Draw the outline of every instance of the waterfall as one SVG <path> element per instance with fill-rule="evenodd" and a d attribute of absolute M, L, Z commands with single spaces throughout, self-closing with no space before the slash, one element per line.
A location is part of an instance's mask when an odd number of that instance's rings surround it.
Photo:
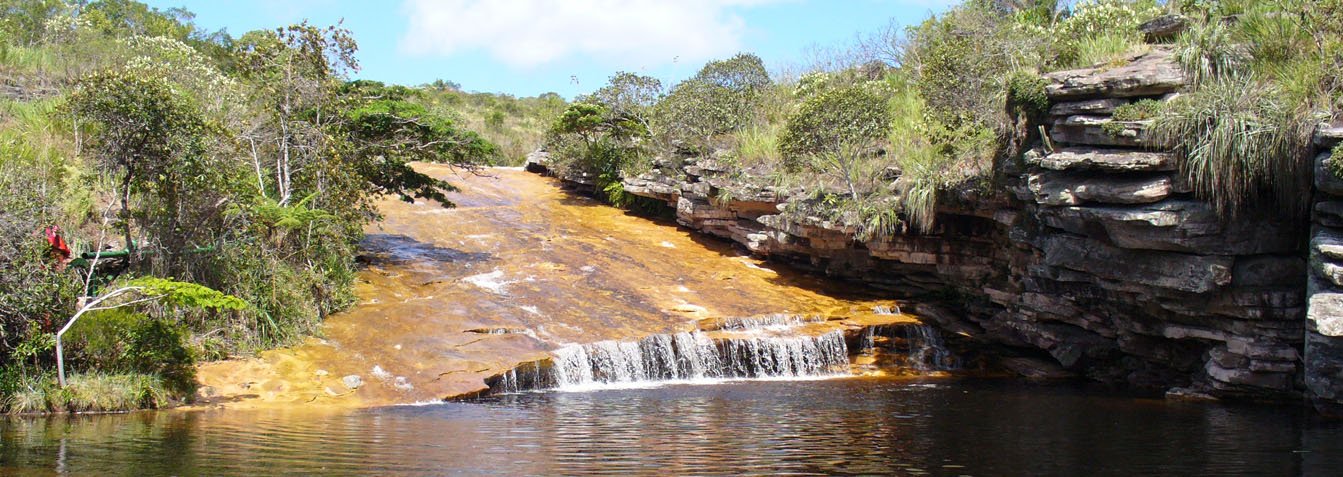
<path fill-rule="evenodd" d="M 906 324 L 896 326 L 888 325 L 867 327 L 861 335 L 859 354 L 871 355 L 877 352 L 877 337 L 891 337 L 895 328 L 901 329 L 906 348 L 902 348 L 905 354 L 905 362 L 915 371 L 924 372 L 952 370 L 959 368 L 959 362 L 955 355 L 947 348 L 939 331 L 932 326 L 920 324 Z"/>
<path fill-rule="evenodd" d="M 555 350 L 550 380 L 556 388 L 577 390 L 603 386 L 638 385 L 658 382 L 753 378 L 790 378 L 841 375 L 847 372 L 848 352 L 842 332 L 836 331 L 816 336 L 752 336 L 713 338 L 700 332 L 653 335 L 638 341 L 605 341 L 582 345 L 570 345 Z"/>
<path fill-rule="evenodd" d="M 891 307 L 879 305 L 873 307 L 874 314 L 881 315 L 898 315 L 902 314 L 901 307 L 897 304 L 893 304 Z"/>
<path fill-rule="evenodd" d="M 940 333 L 933 327 L 926 325 L 912 325 L 904 327 L 905 337 L 910 346 L 909 359 L 915 369 L 922 371 L 933 371 L 954 369 L 959 367 L 958 359 L 946 348 Z"/>
<path fill-rule="evenodd" d="M 801 315 L 776 313 L 766 315 L 747 317 L 738 317 L 723 319 L 720 325 L 720 329 L 741 331 L 754 330 L 781 330 L 800 326 L 810 323 L 824 322 L 825 318 L 818 316 L 805 316 Z"/>

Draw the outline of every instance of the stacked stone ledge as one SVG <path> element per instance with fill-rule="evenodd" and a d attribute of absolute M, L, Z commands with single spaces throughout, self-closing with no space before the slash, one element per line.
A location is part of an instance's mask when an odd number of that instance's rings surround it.
<path fill-rule="evenodd" d="M 1169 380 L 1161 375 L 1185 375 L 1197 390 L 1223 396 L 1280 397 L 1296 394 L 1301 361 L 1303 306 L 1299 233 L 1294 224 L 1271 217 L 1251 216 L 1225 220 L 1207 203 L 1192 196 L 1167 146 L 1153 141 L 1150 121 L 1133 121 L 1107 128 L 1117 107 L 1139 100 L 1169 101 L 1186 83 L 1183 71 L 1173 62 L 1169 51 L 1158 47 L 1118 67 L 1064 71 L 1046 75 L 1051 114 L 1048 131 L 1053 150 L 1028 152 L 1023 183 L 1013 191 L 1035 222 L 1018 224 L 1044 260 L 1026 269 L 1023 296 L 1044 295 L 1066 302 L 1092 319 L 1083 322 L 1026 302 L 1008 303 L 1030 322 L 1071 324 L 1107 339 L 1100 346 L 1114 345 L 1120 353 L 1145 360 L 1109 370 L 1139 385 L 1146 379 Z"/>
<path fill-rule="evenodd" d="M 1308 309 L 1305 325 L 1305 387 L 1318 408 L 1332 414 L 1343 415 L 1343 181 L 1333 172 L 1340 169 L 1335 161 L 1343 159 L 1330 156 L 1332 148 L 1343 140 L 1343 126 L 1325 126 L 1317 131 L 1315 144 L 1321 153 L 1315 158 L 1314 182 L 1315 191 L 1309 252 Z"/>

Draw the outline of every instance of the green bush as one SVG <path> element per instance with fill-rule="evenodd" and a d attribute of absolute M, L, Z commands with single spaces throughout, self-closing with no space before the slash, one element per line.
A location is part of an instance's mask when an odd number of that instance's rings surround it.
<path fill-rule="evenodd" d="M 179 396 L 188 396 L 195 391 L 195 356 L 188 344 L 189 333 L 184 325 L 172 323 L 167 320 L 152 318 L 142 313 L 123 308 L 92 312 L 72 326 L 69 337 L 70 342 L 82 360 L 80 367 L 87 370 L 153 375 L 161 379 L 166 389 Z"/>
<path fill-rule="evenodd" d="M 1046 91 L 1047 81 L 1039 75 L 1023 71 L 1015 71 L 1009 76 L 1006 86 L 1006 102 L 1010 115 L 1023 115 L 1028 118 L 1042 118 L 1048 114 L 1050 103 Z"/>
<path fill-rule="evenodd" d="M 751 123 L 762 97 L 772 82 L 760 58 L 751 54 L 740 54 L 730 59 L 709 62 L 693 77 L 677 85 L 652 108 L 654 136 L 660 138 L 672 152 L 688 152 L 696 154 L 708 154 L 719 145 L 715 140 L 720 136 L 734 132 Z"/>
<path fill-rule="evenodd" d="M 795 113 L 789 117 L 778 139 L 779 150 L 783 154 L 786 165 L 791 169 L 799 168 L 807 155 L 837 154 L 847 145 L 863 148 L 871 148 L 879 140 L 885 138 L 891 120 L 887 106 L 889 92 L 883 82 L 865 82 L 828 88 L 803 101 Z"/>

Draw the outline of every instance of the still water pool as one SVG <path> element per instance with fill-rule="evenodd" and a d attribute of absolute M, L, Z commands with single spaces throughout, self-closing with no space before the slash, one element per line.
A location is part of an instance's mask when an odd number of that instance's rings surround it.
<path fill-rule="evenodd" d="M 966 475 L 1343 475 L 1343 423 L 1318 420 L 1303 408 L 1184 403 L 1126 397 L 1084 388 L 1027 385 L 1006 381 L 956 379 L 910 380 L 854 378 L 804 381 L 761 381 L 567 393 L 529 393 L 494 397 L 479 401 L 318 413 L 297 411 L 152 412 L 118 415 L 0 419 L 0 474 L 41 475 L 258 475 L 281 474 L 366 475 L 474 475 L 899 474 Z"/>

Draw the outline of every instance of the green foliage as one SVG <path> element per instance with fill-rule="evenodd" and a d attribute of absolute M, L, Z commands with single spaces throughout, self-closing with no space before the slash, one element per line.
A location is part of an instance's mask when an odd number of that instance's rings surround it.
<path fill-rule="evenodd" d="M 1010 121 L 1003 106 L 1007 79 L 1012 71 L 1039 69 L 1049 45 L 1049 36 L 1036 31 L 1020 28 L 1000 5 L 986 1 L 971 1 L 953 8 L 940 16 L 931 18 L 907 31 L 908 43 L 902 54 L 902 68 L 915 74 L 912 80 L 926 104 L 926 114 L 931 115 L 930 122 L 945 123 L 956 129 L 969 125 L 1003 131 L 1010 129 Z"/>
<path fill-rule="evenodd" d="M 806 155 L 823 155 L 839 153 L 843 147 L 868 148 L 878 140 L 885 137 L 891 119 L 886 108 L 888 93 L 883 82 L 866 82 L 829 88 L 805 100 L 793 115 L 789 117 L 779 137 L 779 148 L 785 157 L 785 161 L 795 161 Z"/>
<path fill-rule="evenodd" d="M 1112 114 L 1112 119 L 1119 121 L 1140 121 L 1155 118 L 1162 112 L 1164 103 L 1160 101 L 1151 99 L 1143 99 L 1138 101 L 1122 105 L 1116 108 Z"/>
<path fill-rule="evenodd" d="M 153 296 L 160 296 L 164 302 L 170 305 L 201 309 L 226 310 L 245 310 L 249 305 L 238 298 L 195 283 L 184 282 L 149 276 L 134 279 L 126 282 L 126 286 L 142 288 L 141 294 Z"/>
<path fill-rule="evenodd" d="M 1336 145 L 1331 152 L 1329 164 L 1331 173 L 1337 178 L 1343 179 L 1343 143 Z"/>
<path fill-rule="evenodd" d="M 709 62 L 693 77 L 675 86 L 653 109 L 655 135 L 665 141 L 671 148 L 697 154 L 710 153 L 716 146 L 714 138 L 737 131 L 751 122 L 754 108 L 759 104 L 762 94 L 771 83 L 760 57 L 750 54 L 740 54 L 730 59 Z"/>
<path fill-rule="evenodd" d="M 185 397 L 167 389 L 162 379 L 154 375 L 136 374 L 83 373 L 70 376 L 67 388 L 60 388 L 52 376 L 21 376 L 13 378 L 0 378 L 4 382 L 13 384 L 13 389 L 4 393 L 5 398 L 0 405 L 8 414 L 26 414 L 50 412 L 121 412 L 139 409 L 160 407 Z"/>
<path fill-rule="evenodd" d="M 81 368 L 111 372 L 141 374 L 160 377 L 165 389 L 178 396 L 188 396 L 195 391 L 195 356 L 188 346 L 189 331 L 181 324 L 173 323 L 166 319 L 156 319 L 125 307 L 90 313 L 70 329 L 70 342 L 82 358 L 76 365 Z"/>
<path fill-rule="evenodd" d="M 1180 6 L 1198 19 L 1176 43 L 1176 57 L 1193 80 L 1194 90 L 1169 103 L 1157 119 L 1155 131 L 1159 139 L 1175 146 L 1183 171 L 1197 194 L 1209 200 L 1226 216 L 1254 207 L 1275 206 L 1291 211 L 1293 217 L 1304 218 L 1308 196 L 1300 191 L 1308 190 L 1309 136 L 1316 123 L 1336 116 L 1340 83 L 1328 65 L 1340 57 L 1335 51 L 1343 39 L 1343 22 L 1336 15 L 1343 12 L 1343 1 L 1276 0 L 1257 2 L 1223 0 L 1187 2 Z"/>
<path fill-rule="evenodd" d="M 1164 103 L 1151 99 L 1143 99 L 1136 102 L 1124 104 L 1116 108 L 1111 117 L 1112 121 L 1102 124 L 1102 130 L 1112 136 L 1120 136 L 1127 128 L 1126 122 L 1143 121 L 1155 118 L 1160 115 Z"/>
<path fill-rule="evenodd" d="M 357 46 L 347 30 L 302 24 L 248 33 L 239 39 L 198 29 L 186 10 L 159 10 L 131 0 L 92 1 L 0 0 L 0 69 L 20 99 L 0 101 L 0 268 L 0 394 L 23 402 L 16 409 L 108 409 L 121 405 L 85 404 L 80 385 L 48 393 L 51 336 L 74 313 L 85 271 L 66 268 L 53 257 L 41 234 L 47 226 L 58 224 L 76 252 L 98 247 L 133 248 L 131 264 L 104 261 L 98 268 L 123 274 L 110 284 L 140 287 L 135 299 L 118 298 L 107 305 L 129 305 L 127 319 L 107 319 L 107 339 L 85 349 L 77 345 L 65 356 L 88 376 L 129 376 L 160 381 L 175 393 L 187 392 L 192 358 L 214 359 L 288 343 L 315 330 L 322 318 L 353 303 L 354 253 L 365 223 L 377 217 L 373 199 L 382 194 L 445 201 L 450 184 L 415 171 L 414 162 L 440 162 L 469 168 L 498 160 L 498 147 L 459 124 L 457 117 L 417 90 L 368 82 L 347 82 Z M 485 109 L 506 115 L 500 130 L 510 130 L 523 110 L 516 101 L 470 96 L 491 102 Z M 555 94 L 534 99 L 538 110 L 558 111 L 565 102 Z M 542 131 L 549 123 L 532 117 L 531 130 Z M 93 281 L 92 294 L 110 279 L 104 274 Z M 68 94 L 56 100 L 34 99 L 57 91 Z M 103 383 L 86 387 L 112 391 Z M 101 322 L 96 312 L 86 326 Z"/>
<path fill-rule="evenodd" d="M 409 164 L 414 161 L 442 163 L 468 168 L 491 163 L 499 154 L 497 147 L 473 132 L 460 130 L 447 118 L 430 112 L 422 105 L 412 101 L 420 92 L 399 86 L 389 87 L 377 82 L 355 81 L 345 85 L 341 92 L 347 105 L 344 111 L 344 131 L 353 150 L 349 157 L 355 158 L 355 171 L 366 180 L 372 194 L 392 194 L 408 202 L 423 198 L 435 201 L 446 207 L 453 206 L 445 194 L 458 190 L 447 182 L 416 171 Z"/>
<path fill-rule="evenodd" d="M 462 92 L 459 87 L 452 88 L 448 87 L 439 88 L 429 85 L 418 89 L 422 93 L 410 100 L 422 104 L 432 113 L 452 120 L 457 127 L 466 130 L 477 131 L 485 141 L 497 145 L 498 151 L 495 160 L 502 165 L 521 165 L 526 155 L 539 148 L 545 143 L 547 131 L 554 120 L 567 106 L 565 100 L 555 93 L 548 93 L 532 97 L 519 97 L 503 94 Z"/>
<path fill-rule="evenodd" d="M 1009 76 L 1006 86 L 1006 104 L 1012 116 L 1023 115 L 1028 118 L 1043 118 L 1048 112 L 1050 104 L 1046 91 L 1047 81 L 1039 75 L 1023 71 L 1015 71 Z"/>

